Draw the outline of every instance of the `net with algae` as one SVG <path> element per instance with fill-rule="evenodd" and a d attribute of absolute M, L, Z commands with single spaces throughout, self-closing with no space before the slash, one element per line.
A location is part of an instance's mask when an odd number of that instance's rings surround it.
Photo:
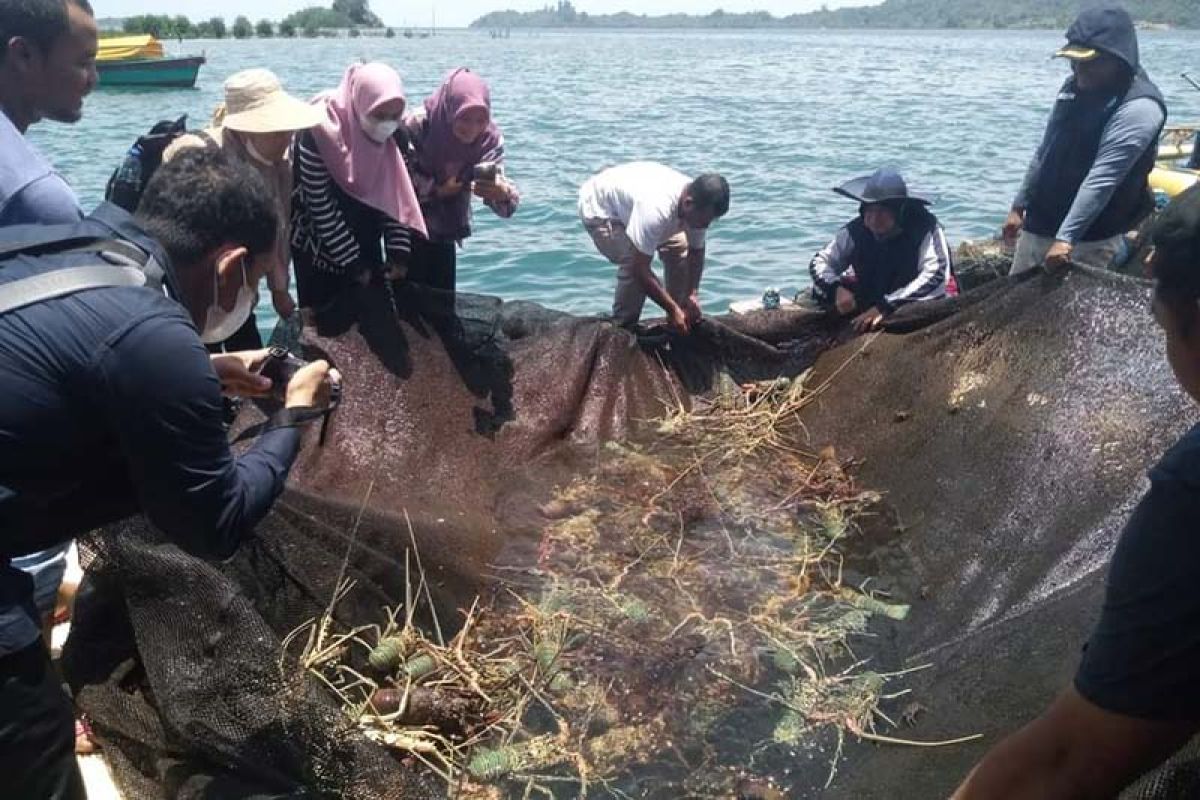
<path fill-rule="evenodd" d="M 906 696 L 902 673 L 887 672 L 866 655 L 870 639 L 908 616 L 904 598 L 873 590 L 874 581 L 847 562 L 859 540 L 882 531 L 899 535 L 880 495 L 861 489 L 834 451 L 806 452 L 800 413 L 824 388 L 807 386 L 804 377 L 744 385 L 727 382 L 711 398 L 675 408 L 630 443 L 610 442 L 595 449 L 590 468 L 563 484 L 540 510 L 544 521 L 534 560 L 493 563 L 491 587 L 459 620 L 439 620 L 414 542 L 404 561 L 408 596 L 402 605 L 382 613 L 378 624 L 344 631 L 333 622 L 337 596 L 326 614 L 299 629 L 285 642 L 285 659 L 296 658 L 340 699 L 344 712 L 364 734 L 389 748 L 398 759 L 422 764 L 444 778 L 450 796 L 469 798 L 610 796 L 617 797 L 783 797 L 827 785 L 835 776 L 846 736 L 898 744 L 947 744 L 909 742 L 891 731 L 920 708 Z"/>

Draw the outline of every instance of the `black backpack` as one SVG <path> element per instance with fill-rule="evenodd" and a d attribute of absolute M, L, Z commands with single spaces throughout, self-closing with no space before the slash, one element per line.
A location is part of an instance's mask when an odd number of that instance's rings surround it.
<path fill-rule="evenodd" d="M 139 137 L 129 150 L 119 167 L 112 174 L 105 189 L 105 199 L 130 212 L 134 212 L 150 179 L 161 164 L 164 152 L 171 143 L 186 133 L 187 115 L 174 120 L 164 120 L 155 124 L 148 133 Z"/>

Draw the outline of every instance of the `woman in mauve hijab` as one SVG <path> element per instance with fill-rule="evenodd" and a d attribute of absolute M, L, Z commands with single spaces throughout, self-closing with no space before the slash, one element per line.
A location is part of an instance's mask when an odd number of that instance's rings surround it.
<path fill-rule="evenodd" d="M 499 217 L 508 218 L 515 214 L 519 201 L 518 189 L 503 175 L 504 139 L 492 116 L 490 93 L 487 83 L 467 68 L 451 71 L 437 91 L 425 101 L 423 108 L 406 117 L 398 136 L 420 204 L 428 236 L 425 240 L 414 241 L 407 276 L 410 281 L 453 292 L 456 285 L 456 250 L 471 233 L 471 195 L 479 196 Z"/>

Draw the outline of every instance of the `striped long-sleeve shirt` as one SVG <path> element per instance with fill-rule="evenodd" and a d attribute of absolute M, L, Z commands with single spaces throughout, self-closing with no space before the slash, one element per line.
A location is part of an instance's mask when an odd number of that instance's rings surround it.
<path fill-rule="evenodd" d="M 315 240 L 316 249 L 323 257 L 317 260 L 318 266 L 326 271 L 344 272 L 362 259 L 362 245 L 347 220 L 346 204 L 356 202 L 338 187 L 310 136 L 301 136 L 298 143 L 296 157 L 298 179 L 297 188 L 301 204 L 308 216 L 307 232 L 297 232 L 306 234 Z M 393 263 L 405 263 L 411 251 L 412 235 L 410 229 L 377 210 L 367 208 L 369 212 L 378 216 L 387 261 Z"/>
<path fill-rule="evenodd" d="M 908 303 L 937 299 L 957 293 L 951 253 L 943 228 L 935 224 L 918 246 L 916 275 L 913 279 L 896 288 L 884 292 L 882 298 L 871 303 L 887 314 Z M 837 287 L 842 286 L 860 295 L 856 288 L 865 281 L 870 283 L 873 276 L 860 276 L 855 273 L 856 245 L 849 226 L 844 226 L 826 247 L 815 254 L 809 265 L 814 298 L 823 303 L 834 303 Z"/>

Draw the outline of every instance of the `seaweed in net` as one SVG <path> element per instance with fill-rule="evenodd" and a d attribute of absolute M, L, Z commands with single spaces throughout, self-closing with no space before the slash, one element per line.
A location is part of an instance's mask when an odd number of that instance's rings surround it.
<path fill-rule="evenodd" d="M 836 745 L 826 765 L 826 784 L 834 778 L 846 735 L 888 743 L 910 743 L 881 733 L 879 725 L 894 726 L 882 708 L 905 693 L 888 687 L 904 673 L 881 673 L 855 653 L 857 642 L 869 640 L 877 620 L 890 625 L 907 617 L 908 605 L 846 581 L 844 548 L 860 534 L 860 521 L 877 512 L 882 498 L 858 487 L 834 452 L 811 453 L 804 450 L 799 412 L 824 388 L 808 389 L 803 379 L 731 386 L 690 410 L 673 409 L 642 441 L 598 447 L 592 471 L 561 486 L 542 508 L 545 519 L 535 564 L 495 565 L 495 589 L 464 613 L 462 625 L 450 640 L 414 624 L 416 608 L 433 605 L 414 545 L 405 558 L 410 596 L 379 625 L 332 634 L 331 612 L 288 638 L 290 647 L 304 639 L 300 662 L 335 693 L 355 726 L 405 759 L 416 759 L 441 776 L 453 796 L 678 796 L 727 796 L 747 780 L 771 783 L 799 745 L 831 736 Z"/>

